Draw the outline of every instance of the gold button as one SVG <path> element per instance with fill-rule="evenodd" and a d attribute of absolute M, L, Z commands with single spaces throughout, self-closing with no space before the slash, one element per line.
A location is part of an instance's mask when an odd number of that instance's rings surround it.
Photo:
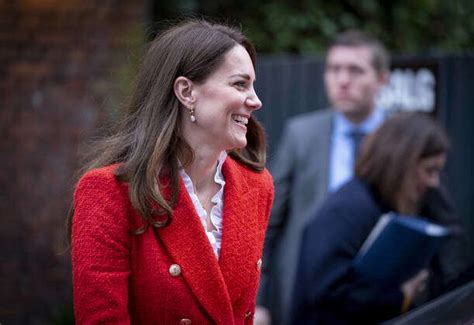
<path fill-rule="evenodd" d="M 256 267 L 257 265 L 257 270 L 260 271 L 262 267 L 263 261 L 262 263 L 262 259 L 259 259 L 257 262 Z"/>
<path fill-rule="evenodd" d="M 192 321 L 190 319 L 184 318 L 180 320 L 180 324 L 183 325 L 188 325 L 192 324 Z"/>
<path fill-rule="evenodd" d="M 171 276 L 176 277 L 180 275 L 181 273 L 181 267 L 177 264 L 172 264 L 169 268 L 169 272 Z"/>

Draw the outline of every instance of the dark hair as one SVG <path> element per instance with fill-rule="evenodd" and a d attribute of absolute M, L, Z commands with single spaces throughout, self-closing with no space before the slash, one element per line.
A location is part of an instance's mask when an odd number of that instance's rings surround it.
<path fill-rule="evenodd" d="M 132 205 L 146 222 L 145 228 L 150 223 L 157 227 L 165 226 L 170 220 L 174 205 L 179 193 L 178 160 L 186 166 L 194 160 L 194 153 L 181 134 L 179 123 L 183 109 L 173 90 L 173 84 L 177 77 L 184 76 L 197 83 L 204 82 L 209 75 L 218 68 L 223 61 L 225 54 L 237 45 L 243 46 L 247 51 L 255 68 L 256 54 L 254 46 L 239 30 L 225 25 L 209 23 L 203 20 L 187 20 L 161 33 L 151 44 L 144 58 L 126 115 L 118 125 L 114 133 L 94 145 L 91 159 L 82 172 L 120 162 L 115 174 L 118 180 L 129 182 L 129 195 Z M 229 155 L 246 166 L 257 171 L 263 170 L 266 158 L 264 131 L 260 124 L 252 116 L 247 126 L 247 146 L 243 149 L 230 151 Z M 169 177 L 172 193 L 169 201 L 163 197 L 161 183 L 156 190 L 156 183 L 162 175 Z M 158 214 L 167 216 L 164 221 L 158 221 L 153 217 Z M 157 202 L 161 211 L 153 211 L 151 202 Z"/>
<path fill-rule="evenodd" d="M 356 176 L 368 182 L 371 187 L 379 194 L 382 200 L 391 208 L 405 214 L 404 203 L 400 201 L 406 188 L 411 188 L 415 179 L 413 174 L 416 170 L 416 166 L 420 159 L 431 157 L 439 154 L 446 153 L 449 147 L 449 141 L 444 129 L 425 113 L 397 113 L 382 124 L 373 134 L 368 136 L 361 149 L 360 155 L 356 163 L 355 172 Z"/>
<path fill-rule="evenodd" d="M 350 29 L 339 34 L 335 38 L 330 45 L 328 52 L 334 47 L 338 46 L 357 47 L 368 47 L 372 54 L 372 64 L 375 69 L 379 72 L 389 69 L 390 61 L 390 57 L 386 49 L 382 43 L 377 39 L 359 30 L 354 29 Z"/>

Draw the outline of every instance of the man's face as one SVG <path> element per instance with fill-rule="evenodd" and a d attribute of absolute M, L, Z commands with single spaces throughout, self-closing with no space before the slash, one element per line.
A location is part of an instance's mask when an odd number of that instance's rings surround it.
<path fill-rule="evenodd" d="M 375 97 L 381 87 L 385 82 L 387 78 L 387 72 L 378 72 L 372 64 L 372 53 L 369 47 L 362 46 L 335 46 L 330 49 L 327 55 L 324 78 L 328 97 L 331 104 L 334 108 L 342 113 L 350 120 L 354 122 L 360 122 L 366 118 L 373 110 Z"/>

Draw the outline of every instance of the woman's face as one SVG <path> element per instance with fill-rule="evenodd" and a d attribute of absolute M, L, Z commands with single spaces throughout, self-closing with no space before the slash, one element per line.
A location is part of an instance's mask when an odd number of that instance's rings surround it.
<path fill-rule="evenodd" d="M 446 155 L 444 153 L 421 159 L 418 163 L 416 167 L 416 198 L 418 202 L 429 187 L 438 187 L 440 183 L 440 173 L 444 166 L 446 159 Z"/>
<path fill-rule="evenodd" d="M 246 136 L 248 119 L 255 110 L 259 109 L 262 105 L 254 90 L 255 72 L 250 56 L 243 46 L 237 45 L 225 54 L 224 60 L 218 68 L 201 84 L 193 84 L 192 92 L 196 121 L 191 123 L 187 115 L 183 122 L 187 135 L 187 139 L 192 147 L 201 146 L 206 146 L 210 149 L 219 151 L 245 147 L 247 143 Z"/>

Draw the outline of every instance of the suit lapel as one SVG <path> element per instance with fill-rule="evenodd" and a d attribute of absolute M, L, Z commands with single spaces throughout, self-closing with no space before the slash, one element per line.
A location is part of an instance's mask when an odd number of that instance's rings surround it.
<path fill-rule="evenodd" d="M 257 215 L 257 205 L 259 201 L 259 194 L 258 189 L 250 187 L 246 180 L 241 174 L 234 161 L 228 158 L 223 167 L 223 172 L 226 183 L 224 194 L 223 225 L 223 231 L 221 251 L 219 262 L 231 299 L 238 299 L 242 297 L 243 292 L 249 285 L 255 276 L 256 268 L 256 261 L 255 252 L 258 251 L 258 231 L 260 231 L 257 218 L 254 217 Z"/>
<path fill-rule="evenodd" d="M 328 191 L 329 177 L 329 169 L 330 153 L 332 137 L 332 112 L 329 111 L 322 114 L 313 115 L 311 120 L 307 121 L 311 123 L 304 124 L 304 129 L 298 132 L 294 132 L 292 141 L 298 148 L 296 162 L 299 169 L 295 173 L 299 190 L 289 195 L 297 195 L 295 199 L 302 204 L 295 206 L 298 215 L 295 221 L 301 225 L 306 222 L 314 213 L 326 196 Z M 312 141 L 300 141 L 299 138 L 303 136 Z M 295 158 L 289 157 L 288 161 Z"/>
<path fill-rule="evenodd" d="M 318 187 L 316 193 L 321 193 L 320 198 L 323 199 L 326 195 L 328 190 L 329 178 L 330 156 L 330 152 L 332 145 L 332 133 L 334 121 L 332 110 L 331 113 L 325 116 L 321 121 L 320 125 L 316 128 L 321 136 L 312 137 L 315 139 L 320 139 L 319 143 L 315 143 L 315 147 L 320 149 L 313 152 L 317 152 L 317 156 L 314 157 L 315 164 L 320 165 L 319 169 L 321 173 L 322 180 L 315 182 L 315 185 Z"/>
<path fill-rule="evenodd" d="M 159 238 L 163 243 L 173 259 L 177 264 L 181 266 L 182 275 L 190 287 L 193 293 L 214 321 L 219 324 L 233 324 L 233 314 L 231 302 L 226 285 L 215 255 L 206 235 L 198 215 L 195 211 L 192 201 L 187 192 L 181 179 L 180 180 L 180 192 L 178 201 L 173 214 L 173 218 L 170 224 L 166 227 L 157 229 Z M 165 188 L 165 197 L 169 197 L 169 193 L 166 193 L 167 189 Z"/>

